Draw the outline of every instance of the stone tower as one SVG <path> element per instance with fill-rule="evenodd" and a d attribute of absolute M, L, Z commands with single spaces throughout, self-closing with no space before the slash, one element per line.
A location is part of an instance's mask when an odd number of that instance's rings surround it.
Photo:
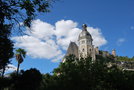
<path fill-rule="evenodd" d="M 83 24 L 82 28 L 83 28 L 81 33 L 79 35 L 78 40 L 79 44 L 78 49 L 79 58 L 82 57 L 83 58 L 87 58 L 88 56 L 92 57 L 92 60 L 95 60 L 96 59 L 95 54 L 95 49 L 93 45 L 92 44 L 93 39 L 92 38 L 91 34 L 87 31 L 87 25 L 85 24 Z"/>
<path fill-rule="evenodd" d="M 78 45 L 74 42 L 70 42 L 69 46 L 67 50 L 67 52 L 65 56 L 74 55 L 78 58 L 81 59 L 79 58 L 84 58 L 84 59 L 88 57 L 91 57 L 93 62 L 94 61 L 96 60 L 96 55 L 100 55 L 104 57 L 107 57 L 111 55 L 108 51 L 100 51 L 98 47 L 94 47 L 93 42 L 92 44 L 93 40 L 91 35 L 87 30 L 87 25 L 85 24 L 82 25 L 82 30 L 78 37 Z M 112 54 L 115 58 L 116 56 L 116 50 L 112 50 Z M 65 60 L 67 59 L 63 58 L 63 62 L 65 62 Z"/>
<path fill-rule="evenodd" d="M 95 50 L 96 55 L 99 55 L 99 47 L 96 47 Z"/>
<path fill-rule="evenodd" d="M 112 54 L 115 58 L 116 54 L 116 50 L 114 48 L 112 51 Z"/>

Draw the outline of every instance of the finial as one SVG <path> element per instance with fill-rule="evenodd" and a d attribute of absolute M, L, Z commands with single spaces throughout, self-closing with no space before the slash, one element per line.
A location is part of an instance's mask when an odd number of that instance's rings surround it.
<path fill-rule="evenodd" d="M 87 30 L 87 25 L 85 24 L 82 25 L 83 30 Z"/>

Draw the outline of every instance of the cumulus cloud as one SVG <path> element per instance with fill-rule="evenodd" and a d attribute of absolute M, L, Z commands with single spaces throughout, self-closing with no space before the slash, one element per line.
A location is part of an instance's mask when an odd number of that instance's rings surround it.
<path fill-rule="evenodd" d="M 87 29 L 92 36 L 93 40 L 93 45 L 97 46 L 101 46 L 106 44 L 107 42 L 107 41 L 102 34 L 100 29 L 98 28 L 88 27 Z"/>
<path fill-rule="evenodd" d="M 69 46 L 70 41 L 73 41 L 77 43 L 78 37 L 81 31 L 81 29 L 77 28 L 78 24 L 78 23 L 71 20 L 61 20 L 56 22 L 55 25 L 50 24 L 42 21 L 38 19 L 33 21 L 30 30 L 28 27 L 26 31 L 25 30 L 26 35 L 13 37 L 12 39 L 16 41 L 15 46 L 18 47 L 24 48 L 27 51 L 28 55 L 29 55 L 35 58 L 41 58 L 50 59 L 54 62 L 56 62 L 64 57 L 64 51 L 67 50 L 68 44 Z M 91 34 L 93 38 L 93 44 L 96 46 L 101 46 L 107 43 L 106 39 L 104 37 L 102 34 L 100 29 L 91 27 L 86 28 L 88 29 L 88 30 Z"/>
<path fill-rule="evenodd" d="M 16 71 L 17 69 L 17 67 L 11 64 L 8 64 L 5 71 L 6 73 Z"/>
<path fill-rule="evenodd" d="M 117 40 L 117 44 L 118 46 L 122 45 L 123 42 L 125 42 L 125 38 L 120 38 Z"/>

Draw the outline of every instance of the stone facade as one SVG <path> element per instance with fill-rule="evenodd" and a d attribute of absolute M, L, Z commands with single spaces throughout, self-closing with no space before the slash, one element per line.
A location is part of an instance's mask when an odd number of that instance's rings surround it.
<path fill-rule="evenodd" d="M 87 30 L 87 26 L 85 24 L 81 27 L 83 27 L 83 29 L 81 33 L 79 34 L 78 41 L 78 45 L 74 42 L 70 42 L 69 47 L 68 47 L 66 56 L 70 55 L 71 54 L 75 55 L 77 58 L 87 58 L 88 56 L 92 57 L 92 60 L 95 60 L 96 59 L 95 54 L 97 52 L 98 52 L 97 48 L 95 49 L 93 44 L 92 43 L 93 40 L 91 35 Z"/>
<path fill-rule="evenodd" d="M 70 42 L 67 52 L 66 56 L 70 55 L 71 54 L 75 55 L 77 58 L 79 56 L 78 51 L 78 47 L 75 42 Z"/>
<path fill-rule="evenodd" d="M 112 50 L 112 54 L 115 58 L 116 54 L 116 50 L 114 50 L 116 49 Z"/>
<path fill-rule="evenodd" d="M 96 55 L 102 55 L 104 57 L 108 56 L 111 54 L 107 51 L 99 51 L 99 48 L 98 47 L 94 47 L 93 42 L 92 44 L 93 40 L 91 35 L 87 30 L 87 25 L 85 24 L 83 24 L 82 28 L 82 32 L 79 34 L 78 39 L 78 45 L 74 42 L 70 42 L 69 46 L 67 50 L 66 56 L 70 55 L 71 54 L 75 55 L 76 57 L 80 59 L 81 58 L 86 58 L 90 56 L 94 62 L 96 59 Z M 114 56 L 116 56 L 116 52 L 114 49 L 112 52 L 113 57 Z"/>
<path fill-rule="evenodd" d="M 92 43 L 93 40 L 91 34 L 87 31 L 87 27 L 85 24 L 81 27 L 83 27 L 83 29 L 81 33 L 79 35 L 78 40 L 79 44 L 78 49 L 79 58 L 83 57 L 81 58 L 87 58 L 88 56 L 92 57 L 93 61 L 94 60 L 96 59 L 95 54 L 95 49 Z"/>

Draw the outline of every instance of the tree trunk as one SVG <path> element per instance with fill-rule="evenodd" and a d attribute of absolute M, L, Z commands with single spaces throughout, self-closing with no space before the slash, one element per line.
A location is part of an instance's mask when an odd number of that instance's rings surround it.
<path fill-rule="evenodd" d="M 17 76 L 19 72 L 20 63 L 18 61 L 17 72 Z"/>
<path fill-rule="evenodd" d="M 2 77 L 3 79 L 5 71 L 5 66 L 3 66 Z"/>

